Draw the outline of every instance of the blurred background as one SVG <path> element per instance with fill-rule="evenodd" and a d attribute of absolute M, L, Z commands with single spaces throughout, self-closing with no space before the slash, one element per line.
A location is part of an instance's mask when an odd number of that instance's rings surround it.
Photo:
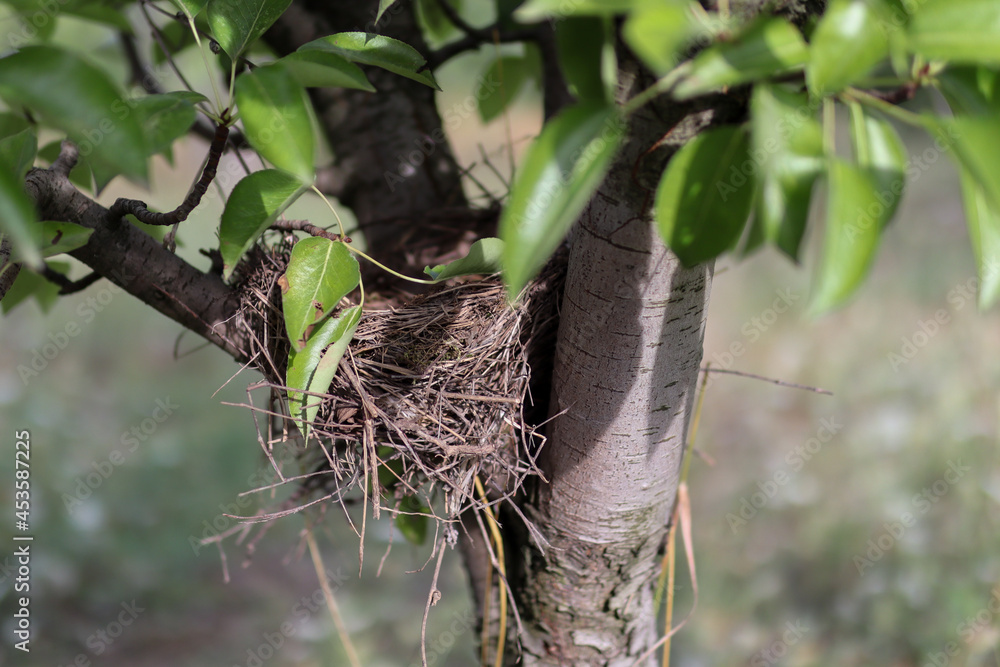
<path fill-rule="evenodd" d="M 901 128 L 911 155 L 922 160 L 867 283 L 851 305 L 815 321 L 805 316 L 813 261 L 799 268 L 769 249 L 741 262 L 725 257 L 716 267 L 704 358 L 714 366 L 829 389 L 831 396 L 734 375 L 711 376 L 690 481 L 699 590 L 698 609 L 674 642 L 674 665 L 1000 665 L 1000 450 L 997 445 L 1000 372 L 1000 315 L 976 311 L 975 275 L 954 167 L 921 136 Z M 301 514 L 275 523 L 249 560 L 244 548 L 227 540 L 228 583 L 219 550 L 197 544 L 206 531 L 229 529 L 234 502 L 251 515 L 262 501 L 240 494 L 257 486 L 267 469 L 248 410 L 222 404 L 247 402 L 247 387 L 258 378 L 161 316 L 102 280 L 84 292 L 59 299 L 47 312 L 28 302 L 0 318 L 1 515 L 12 515 L 13 432 L 31 431 L 33 637 L 30 662 L 9 650 L 13 583 L 9 548 L 0 549 L 0 623 L 4 638 L 0 664 L 239 665 L 319 666 L 347 664 L 303 543 Z M 431 548 L 411 546 L 397 534 L 381 576 L 375 574 L 394 528 L 387 521 L 368 528 L 365 566 L 359 577 L 358 538 L 335 509 L 316 529 L 340 608 L 365 666 L 419 664 L 420 623 L 433 568 L 423 569 Z M 439 72 L 439 103 L 460 161 L 499 196 L 504 193 L 511 152 L 519 156 L 541 122 L 537 89 L 526 83 L 508 113 L 484 127 L 471 92 L 497 51 L 486 49 L 456 59 Z M 430 616 L 427 638 L 431 665 L 467 665 L 476 662 L 470 603 L 458 552 L 446 556 L 440 584 L 444 596 Z M 156 159 L 151 194 L 118 179 L 98 198 L 106 206 L 125 193 L 167 208 L 184 196 L 204 156 L 207 144 L 193 140 L 175 145 L 173 166 Z M 60 15 L 49 38 L 125 75 L 115 33 L 95 23 Z M 196 250 L 213 246 L 221 199 L 211 196 L 182 228 L 180 254 L 201 267 L 208 263 Z M 80 330 L 36 376 L 18 371 L 71 324 Z M 692 589 L 680 557 L 676 620 L 692 606 Z M 13 8 L 0 4 L 0 34 L 19 34 L 25 26 Z M 332 223 L 315 201 L 305 200 L 288 215 Z M 177 60 L 188 72 L 202 72 L 200 58 L 189 48 Z M 9 546 L 10 520 L 0 526 L 0 543 Z"/>

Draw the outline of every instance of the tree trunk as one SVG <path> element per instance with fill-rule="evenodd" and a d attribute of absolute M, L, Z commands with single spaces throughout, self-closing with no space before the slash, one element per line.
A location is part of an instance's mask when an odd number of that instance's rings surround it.
<path fill-rule="evenodd" d="M 425 218 L 447 208 L 467 208 L 459 171 L 435 103 L 435 91 L 428 86 L 377 68 L 366 68 L 366 73 L 378 92 L 330 88 L 311 89 L 310 93 L 320 125 L 334 153 L 333 165 L 318 174 L 318 187 L 335 196 L 355 214 L 372 255 L 396 270 L 420 273 L 431 256 L 416 251 L 433 234 L 435 246 L 448 250 L 469 232 L 469 215 L 453 221 L 450 230 L 436 223 L 428 231 Z M 293 3 L 264 38 L 282 56 L 310 41 L 336 32 L 351 31 L 376 32 L 401 40 L 425 55 L 429 52 L 416 21 L 413 3 L 399 1 L 390 7 L 375 26 L 376 3 L 332 3 L 303 0 Z M 385 279 L 384 272 L 374 271 L 365 277 Z"/>
<path fill-rule="evenodd" d="M 555 359 L 549 440 L 542 452 L 541 465 L 548 482 L 539 484 L 524 508 L 550 543 L 543 549 L 524 541 L 520 546 L 518 580 L 513 584 L 525 626 L 524 665 L 630 665 L 656 640 L 652 586 L 675 497 L 688 420 L 697 384 L 711 271 L 709 264 L 685 269 L 661 241 L 651 222 L 651 184 L 643 182 L 647 171 L 655 180 L 670 149 L 648 152 L 671 125 L 664 122 L 663 110 L 648 108 L 632 117 L 625 144 L 603 185 L 584 212 L 573 235 Z M 623 54 L 622 95 L 628 98 L 648 83 L 636 63 Z M 709 119 L 710 113 L 700 112 L 687 122 L 688 136 Z"/>

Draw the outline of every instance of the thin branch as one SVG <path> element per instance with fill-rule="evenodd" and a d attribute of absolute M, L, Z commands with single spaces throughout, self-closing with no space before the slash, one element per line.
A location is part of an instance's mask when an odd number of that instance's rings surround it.
<path fill-rule="evenodd" d="M 333 621 L 346 653 L 350 664 L 354 667 L 360 667 L 361 663 L 353 644 L 332 590 L 320 552 L 312 532 L 311 527 L 307 527 L 305 533 L 312 561 L 325 599 Z"/>
<path fill-rule="evenodd" d="M 920 84 L 916 81 L 909 81 L 904 84 L 895 90 L 885 91 L 874 89 L 869 89 L 862 91 L 867 94 L 890 104 L 897 105 L 913 99 Z"/>
<path fill-rule="evenodd" d="M 129 65 L 130 75 L 129 79 L 132 84 L 137 84 L 143 88 L 143 90 L 149 94 L 154 94 L 162 92 L 156 84 L 154 78 L 148 70 L 142 60 L 135 43 L 133 35 L 124 31 L 120 31 L 119 36 L 126 59 Z"/>
<path fill-rule="evenodd" d="M 477 37 L 482 41 L 489 41 L 491 30 L 488 28 L 476 28 L 464 20 L 460 15 L 450 4 L 447 0 L 437 0 L 437 3 L 446 17 L 453 25 L 461 30 L 467 35 L 473 37 Z"/>
<path fill-rule="evenodd" d="M 492 30 L 488 29 L 484 31 L 476 31 L 486 33 L 486 37 L 481 37 L 477 34 L 466 34 L 463 38 L 449 43 L 428 55 L 426 69 L 435 69 L 449 60 L 464 52 L 477 49 L 482 45 L 494 41 L 491 36 Z M 496 27 L 496 43 L 515 43 L 529 41 L 539 41 L 542 31 L 538 28 L 525 28 L 514 30 L 503 31 Z"/>
<path fill-rule="evenodd" d="M 700 370 L 705 373 L 719 373 L 735 375 L 760 380 L 781 386 L 805 390 L 827 395 L 833 395 L 833 392 L 822 388 L 810 386 L 784 381 L 755 374 L 741 371 L 707 367 L 702 367 Z"/>
<path fill-rule="evenodd" d="M 314 236 L 325 238 L 335 241 L 341 241 L 349 244 L 352 240 L 348 237 L 332 233 L 305 220 L 276 220 L 270 226 L 271 229 L 282 231 L 302 231 Z"/>
<path fill-rule="evenodd" d="M 102 278 L 103 276 L 94 271 L 83 278 L 75 281 L 71 280 L 65 275 L 53 269 L 47 265 L 44 265 L 39 273 L 49 281 L 60 287 L 59 295 L 66 295 L 76 293 L 85 289 Z"/>
<path fill-rule="evenodd" d="M 171 52 L 166 44 L 165 39 L 161 30 L 153 21 L 147 9 L 147 1 L 143 0 L 140 4 L 140 8 L 147 22 L 151 29 L 151 35 L 163 52 L 170 67 L 189 92 L 194 90 L 191 85 L 175 63 Z M 160 11 L 163 11 L 155 5 L 149 5 Z"/>
<path fill-rule="evenodd" d="M 439 552 L 429 593 L 427 602 L 425 606 L 421 628 L 421 658 L 423 667 L 428 667 L 426 652 L 426 636 L 427 622 L 431 606 L 436 605 L 441 595 L 437 587 L 438 578 L 444 554 L 444 540 L 442 539 L 438 544 Z"/>
<path fill-rule="evenodd" d="M 79 191 L 68 179 L 66 172 L 73 162 L 76 151 L 66 141 L 56 167 L 31 169 L 25 178 L 25 190 L 35 204 L 39 219 L 72 222 L 93 230 L 89 243 L 68 253 L 126 291 L 183 326 L 204 337 L 239 360 L 245 359 L 246 334 L 239 316 L 239 296 L 219 276 L 202 272 L 175 255 L 164 250 L 157 241 L 134 225 L 124 224 L 120 217 L 110 216 L 108 210 Z"/>
<path fill-rule="evenodd" d="M 183 222 L 198 205 L 215 176 L 220 158 L 225 148 L 229 132 L 228 126 L 220 124 L 217 128 L 203 173 L 183 202 L 175 210 L 162 213 L 149 211 L 145 203 L 141 201 L 123 198 L 117 199 L 110 209 L 110 215 L 122 217 L 127 214 L 132 214 L 143 223 L 160 226 L 170 226 Z M 226 120 L 227 113 L 223 111 L 223 120 Z"/>
<path fill-rule="evenodd" d="M 871 96 L 893 105 L 897 105 L 907 101 L 912 100 L 920 86 L 923 79 L 929 74 L 930 68 L 930 64 L 925 64 L 917 74 L 917 77 L 913 80 L 904 82 L 903 84 L 894 90 L 884 91 L 874 89 L 864 90 L 863 92 Z"/>

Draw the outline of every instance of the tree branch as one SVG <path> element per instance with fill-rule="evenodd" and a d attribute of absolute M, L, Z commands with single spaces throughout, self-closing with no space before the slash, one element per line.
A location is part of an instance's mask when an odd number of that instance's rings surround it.
<path fill-rule="evenodd" d="M 26 190 L 35 203 L 40 219 L 73 222 L 94 230 L 87 245 L 69 253 L 98 273 L 168 317 L 213 343 L 240 361 L 245 361 L 247 347 L 239 311 L 238 295 L 216 275 L 204 273 L 167 250 L 145 232 L 117 217 L 82 193 L 71 183 L 66 175 L 75 163 L 76 149 L 70 142 L 63 142 L 62 152 L 50 169 L 33 168 L 26 176 Z"/>
<path fill-rule="evenodd" d="M 467 33 L 464 37 L 446 44 L 428 56 L 428 69 L 435 69 L 461 53 L 477 49 L 484 44 L 494 44 L 494 39 L 487 28 L 485 37 L 478 30 L 474 33 Z M 537 28 L 527 28 L 518 30 L 504 31 L 496 30 L 496 43 L 515 43 L 529 41 L 539 41 L 542 31 Z"/>
<path fill-rule="evenodd" d="M 75 281 L 71 280 L 65 275 L 53 269 L 49 265 L 44 265 L 41 270 L 40 273 L 45 279 L 60 287 L 58 295 L 67 295 L 79 292 L 85 289 L 103 277 L 96 272 L 92 272 L 83 278 Z"/>

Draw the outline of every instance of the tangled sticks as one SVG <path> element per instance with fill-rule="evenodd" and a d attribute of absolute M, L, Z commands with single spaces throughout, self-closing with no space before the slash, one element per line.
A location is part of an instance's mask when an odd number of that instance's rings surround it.
<path fill-rule="evenodd" d="M 110 207 L 110 214 L 117 219 L 131 213 L 141 222 L 152 225 L 169 226 L 183 222 L 200 202 L 216 174 L 218 165 L 229 135 L 228 110 L 223 112 L 221 122 L 218 126 L 210 148 L 207 162 L 201 176 L 182 203 L 174 211 L 164 212 L 150 212 L 143 201 L 120 198 Z"/>
<path fill-rule="evenodd" d="M 560 252 L 557 263 L 552 261 L 512 307 L 502 283 L 494 278 L 450 284 L 387 309 L 373 309 L 374 294 L 331 384 L 312 397 L 321 404 L 310 427 L 313 445 L 302 449 L 282 405 L 286 397 L 285 376 L 289 344 L 282 319 L 277 278 L 286 271 L 291 244 L 284 239 L 276 244 L 255 246 L 239 264 L 235 288 L 241 295 L 242 311 L 254 364 L 263 375 L 271 391 L 268 408 L 245 406 L 269 421 L 259 426 L 260 440 L 276 458 L 282 450 L 296 457 L 305 475 L 286 478 L 299 487 L 279 510 L 261 513 L 254 521 L 267 521 L 301 509 L 326 497 L 350 502 L 349 492 L 367 488 L 375 507 L 395 512 L 404 496 L 422 493 L 440 520 L 452 520 L 468 507 L 482 507 L 474 485 L 477 477 L 492 496 L 491 502 L 504 502 L 520 490 L 525 479 L 539 473 L 534 459 L 545 441 L 537 425 L 548 409 L 538 409 L 550 396 L 544 373 L 532 378 L 530 360 L 552 357 L 558 321 L 557 308 L 565 273 L 565 255 Z"/>

